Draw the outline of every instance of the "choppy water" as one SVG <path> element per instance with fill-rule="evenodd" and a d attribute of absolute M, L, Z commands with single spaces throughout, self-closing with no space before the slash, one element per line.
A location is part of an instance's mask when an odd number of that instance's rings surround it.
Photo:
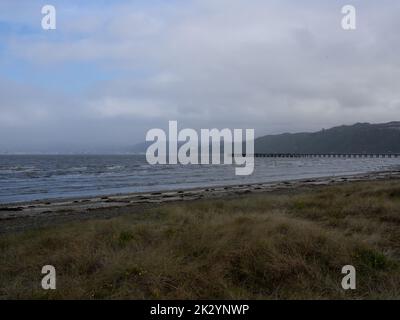
<path fill-rule="evenodd" d="M 136 155 L 117 155 L 95 156 L 75 155 L 71 156 L 0 156 L 0 203 L 4 203 L 44 199 L 89 196 L 134 192 L 142 192 L 197 187 L 234 184 L 265 182 L 334 175 L 342 175 L 400 168 L 400 159 L 393 158 L 381 159 L 374 158 L 356 159 L 319 158 L 307 159 L 280 159 L 260 158 L 256 159 L 255 170 L 252 176 L 236 176 L 234 166 L 224 165 L 213 166 L 193 165 L 188 166 L 176 165 L 160 165 L 152 166 L 147 163 L 144 156 Z"/>

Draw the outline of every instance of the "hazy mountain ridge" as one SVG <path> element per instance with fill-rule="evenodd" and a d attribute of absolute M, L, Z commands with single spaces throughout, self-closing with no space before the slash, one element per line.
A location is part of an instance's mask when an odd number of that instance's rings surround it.
<path fill-rule="evenodd" d="M 347 126 L 343 125 L 311 133 L 294 133 L 296 134 L 287 133 L 276 135 L 268 135 L 255 139 L 255 151 L 258 153 L 400 153 L 400 121 L 391 122 L 381 124 L 359 123 Z"/>
<path fill-rule="evenodd" d="M 255 139 L 255 152 L 258 153 L 400 153 L 400 121 L 393 121 L 391 122 L 378 124 L 362 123 L 357 123 L 353 125 L 343 125 L 315 132 L 286 133 L 274 135 L 266 135 Z M 96 148 L 66 148 L 43 150 L 33 152 L 28 150 L 20 153 L 21 154 L 144 154 L 148 147 L 154 142 L 143 142 L 133 146 L 119 147 L 121 146 Z M 0 154 L 20 154 L 17 152 L 12 152 L 0 151 Z M 223 142 L 221 142 L 221 152 L 223 152 Z M 178 148 L 185 143 L 179 142 Z"/>

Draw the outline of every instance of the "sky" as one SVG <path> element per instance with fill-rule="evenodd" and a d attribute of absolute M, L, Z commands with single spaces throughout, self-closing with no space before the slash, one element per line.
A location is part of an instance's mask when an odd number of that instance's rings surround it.
<path fill-rule="evenodd" d="M 169 120 L 177 120 L 180 128 L 231 128 L 253 128 L 257 136 L 287 132 L 314 131 L 338 125 L 365 122 L 375 123 L 400 120 L 400 2 L 396 0 L 338 0 L 332 1 L 296 0 L 137 0 L 133 1 L 77 0 L 0 0 L 0 152 L 58 152 L 111 150 L 129 147 L 144 141 L 147 131 L 153 128 L 167 128 Z M 353 5 L 357 11 L 357 29 L 348 31 L 341 27 L 343 5 Z M 49 3 L 56 8 L 57 30 L 43 30 L 41 8 Z"/>

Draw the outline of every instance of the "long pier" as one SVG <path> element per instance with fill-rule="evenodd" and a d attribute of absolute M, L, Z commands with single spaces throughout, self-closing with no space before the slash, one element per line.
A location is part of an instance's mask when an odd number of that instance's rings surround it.
<path fill-rule="evenodd" d="M 400 157 L 400 154 L 396 153 L 376 153 L 378 154 L 372 153 L 255 153 L 253 157 L 260 158 L 322 158 L 379 158 L 396 158 Z"/>

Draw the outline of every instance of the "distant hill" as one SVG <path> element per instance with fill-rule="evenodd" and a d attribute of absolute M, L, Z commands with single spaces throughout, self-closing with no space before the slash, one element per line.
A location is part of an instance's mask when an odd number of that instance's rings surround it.
<path fill-rule="evenodd" d="M 257 138 L 255 141 L 255 152 L 258 153 L 400 153 L 400 121 L 381 124 L 358 123 L 350 126 L 340 126 L 312 133 L 298 133 L 292 134 L 288 133 L 276 135 L 269 135 Z"/>
<path fill-rule="evenodd" d="M 345 125 L 310 133 L 305 132 L 301 133 L 287 133 L 275 135 L 268 135 L 260 137 L 255 140 L 255 152 L 258 153 L 400 153 L 400 121 L 380 124 L 359 123 L 347 126 Z M 145 142 L 134 146 L 128 150 L 132 153 L 145 153 L 147 148 L 153 142 Z"/>

